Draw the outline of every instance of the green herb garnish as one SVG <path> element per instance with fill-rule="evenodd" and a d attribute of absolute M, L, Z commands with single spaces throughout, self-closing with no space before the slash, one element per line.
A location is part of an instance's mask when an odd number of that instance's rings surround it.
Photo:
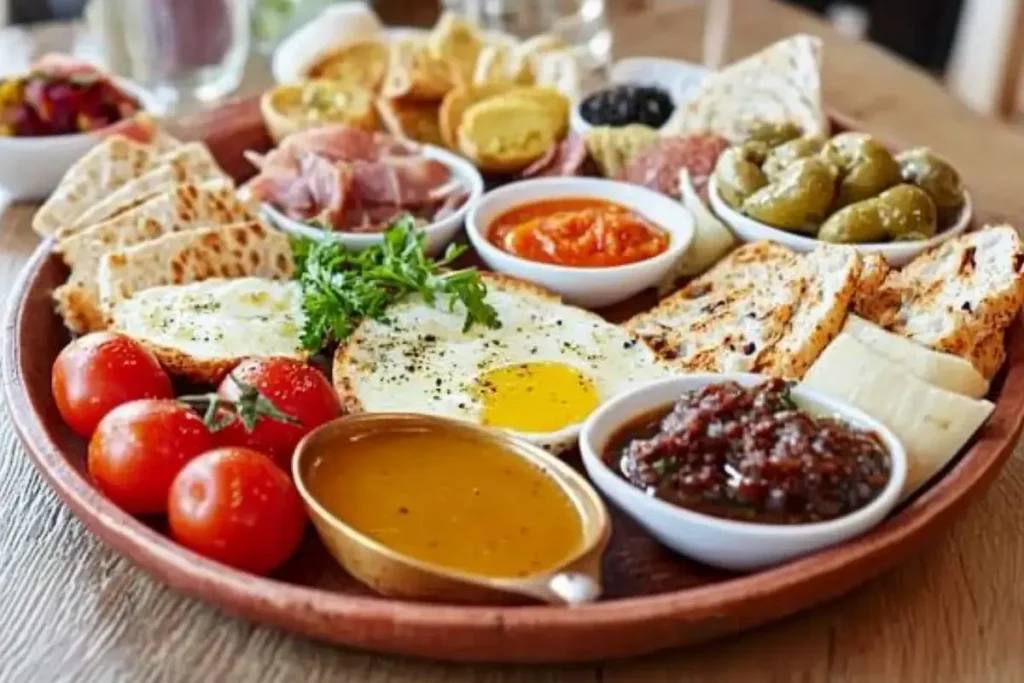
<path fill-rule="evenodd" d="M 450 245 L 441 260 L 433 261 L 424 254 L 424 234 L 416 230 L 413 218 L 407 215 L 397 220 L 385 231 L 383 243 L 361 251 L 351 250 L 334 241 L 318 241 L 297 237 L 293 242 L 297 279 L 302 291 L 305 320 L 300 341 L 307 350 L 318 351 L 330 343 L 345 340 L 363 318 L 382 319 L 388 306 L 411 294 L 420 294 L 428 305 L 447 304 L 449 310 L 454 310 L 457 303 L 461 303 L 466 311 L 464 331 L 479 323 L 491 328 L 501 327 L 497 313 L 485 300 L 487 289 L 475 268 L 449 271 L 444 270 L 466 250 L 464 246 Z"/>

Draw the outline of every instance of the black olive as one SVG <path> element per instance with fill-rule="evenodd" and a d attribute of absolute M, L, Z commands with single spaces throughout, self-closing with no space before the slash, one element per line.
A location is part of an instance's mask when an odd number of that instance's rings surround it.
<path fill-rule="evenodd" d="M 667 121 L 674 111 L 674 105 L 668 93 L 658 87 L 630 85 L 620 85 L 593 93 L 585 98 L 580 105 L 580 111 L 582 118 L 592 125 L 622 126 L 632 124 L 643 124 L 657 129 Z"/>

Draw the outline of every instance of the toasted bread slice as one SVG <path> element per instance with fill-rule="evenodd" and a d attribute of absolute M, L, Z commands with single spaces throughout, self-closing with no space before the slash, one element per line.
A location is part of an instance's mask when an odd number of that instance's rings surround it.
<path fill-rule="evenodd" d="M 111 135 L 87 153 L 68 170 L 55 190 L 34 215 L 32 223 L 33 230 L 43 236 L 51 236 L 62 226 L 74 223 L 82 213 L 109 193 L 141 175 L 151 166 L 158 155 L 158 149 L 153 146 L 139 143 L 119 135 Z"/>
<path fill-rule="evenodd" d="M 914 260 L 898 273 L 891 273 L 882 288 L 888 295 L 887 305 L 860 312 L 878 324 L 935 349 L 968 357 L 979 340 L 1006 328 L 1024 304 L 1024 275 L 1020 272 L 1024 258 L 1024 247 L 1015 229 L 1006 225 L 982 229 L 953 239 Z"/>
<path fill-rule="evenodd" d="M 803 256 L 800 260 L 799 269 L 802 291 L 798 304 L 783 336 L 760 356 L 755 370 L 787 379 L 800 379 L 822 351 L 841 331 L 861 273 L 861 261 L 856 249 L 852 247 L 825 245 Z"/>
<path fill-rule="evenodd" d="M 390 44 L 388 69 L 381 90 L 381 96 L 390 99 L 405 99 L 425 101 L 440 101 L 454 87 L 448 64 L 433 57 L 430 53 L 426 41 L 413 38 L 399 38 Z"/>
<path fill-rule="evenodd" d="M 648 345 L 673 367 L 683 371 L 754 371 L 763 356 L 786 332 L 791 318 L 798 307 L 802 289 L 799 259 L 786 248 L 767 241 L 747 244 L 735 250 L 707 273 L 665 299 L 650 312 L 638 315 L 625 323 L 626 329 Z"/>
<path fill-rule="evenodd" d="M 59 248 L 62 257 L 71 269 L 71 274 L 66 284 L 54 291 L 54 300 L 69 329 L 79 333 L 104 328 L 105 317 L 100 305 L 97 276 L 102 258 L 108 252 L 152 240 L 168 233 L 191 230 L 255 219 L 247 205 L 237 199 L 233 184 L 222 180 L 210 181 L 212 186 L 182 185 L 169 192 L 154 196 L 150 200 L 107 221 L 88 227 L 60 243 Z"/>
<path fill-rule="evenodd" d="M 259 219 L 232 224 L 164 235 L 156 239 L 110 252 L 103 256 L 99 267 L 98 282 L 101 301 L 106 311 L 137 292 L 151 287 L 194 282 L 213 278 L 262 277 L 274 279 L 289 279 L 295 269 L 287 234 L 269 227 Z"/>
<path fill-rule="evenodd" d="M 217 179 L 233 184 L 231 178 L 220 169 L 207 146 L 200 142 L 191 142 L 176 148 L 154 160 L 154 166 L 138 177 L 128 182 L 87 209 L 71 224 L 61 227 L 56 233 L 57 241 L 62 241 L 84 228 L 114 217 L 129 210 L 171 187 L 189 182 L 198 183 Z"/>
<path fill-rule="evenodd" d="M 456 84 L 468 84 L 472 82 L 477 60 L 483 46 L 483 41 L 472 23 L 465 18 L 451 11 L 446 11 L 440 18 L 427 39 L 430 55 L 436 60 L 449 66 L 452 82 Z"/>
<path fill-rule="evenodd" d="M 415 102 L 392 100 L 377 98 L 376 105 L 380 121 L 388 132 L 393 136 L 442 147 L 446 144 L 442 136 L 439 118 L 439 105 L 435 102 Z"/>

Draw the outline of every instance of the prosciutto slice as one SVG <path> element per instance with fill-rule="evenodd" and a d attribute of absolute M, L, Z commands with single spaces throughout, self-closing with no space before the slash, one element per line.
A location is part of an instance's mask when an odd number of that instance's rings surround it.
<path fill-rule="evenodd" d="M 468 199 L 468 191 L 443 163 L 423 156 L 416 145 L 381 134 L 341 125 L 313 129 L 290 136 L 277 148 L 265 155 L 249 152 L 245 155 L 260 173 L 247 185 L 254 199 L 270 203 L 292 219 L 317 222 L 334 230 L 358 232 L 380 231 L 401 214 L 410 213 L 424 224 L 455 211 Z"/>
<path fill-rule="evenodd" d="M 570 133 L 563 141 L 551 146 L 543 156 L 520 173 L 525 178 L 558 176 L 576 176 L 581 175 L 588 160 L 588 153 L 584 138 L 574 133 Z"/>

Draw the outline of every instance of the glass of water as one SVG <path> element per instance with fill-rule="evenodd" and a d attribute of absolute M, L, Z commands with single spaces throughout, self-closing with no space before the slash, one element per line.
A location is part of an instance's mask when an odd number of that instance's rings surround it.
<path fill-rule="evenodd" d="M 585 68 L 591 70 L 605 70 L 611 61 L 612 45 L 612 34 L 606 19 L 605 0 L 443 0 L 444 8 L 462 14 L 487 30 L 506 32 L 520 38 L 525 38 L 542 33 L 556 34 L 569 45 Z"/>
<path fill-rule="evenodd" d="M 190 99 L 208 102 L 216 100 L 234 91 L 240 85 L 250 50 L 250 18 L 251 0 L 90 0 L 90 22 L 98 27 L 105 53 L 119 56 L 120 68 L 116 70 L 150 89 L 170 107 Z"/>

